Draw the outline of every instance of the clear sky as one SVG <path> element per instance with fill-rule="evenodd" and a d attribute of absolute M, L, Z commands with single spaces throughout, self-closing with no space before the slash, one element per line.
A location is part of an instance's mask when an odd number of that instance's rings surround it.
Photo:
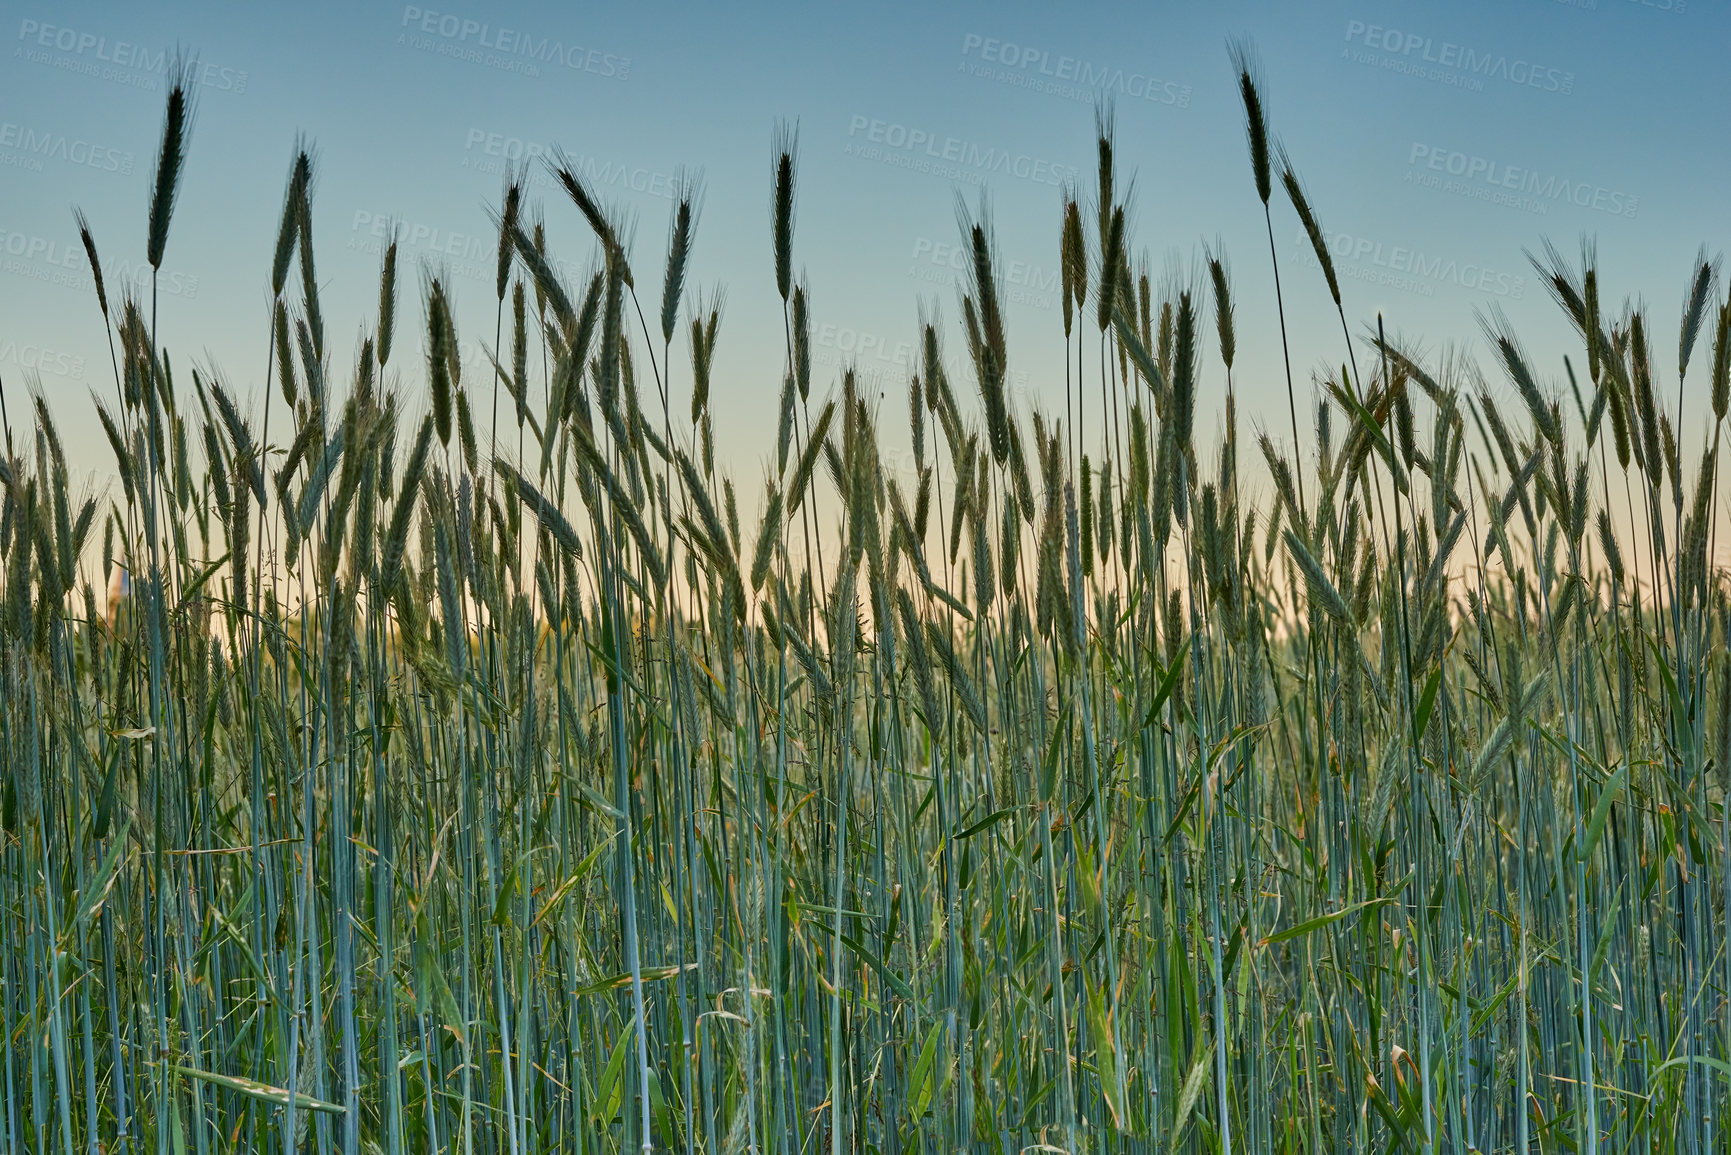
<path fill-rule="evenodd" d="M 164 265 L 160 334 L 179 365 L 212 361 L 256 404 L 266 363 L 268 268 L 296 133 L 316 143 L 315 238 L 328 343 L 340 374 L 375 316 L 381 232 L 394 219 L 404 237 L 397 366 L 420 404 L 418 265 L 450 270 L 472 381 L 487 375 L 476 342 L 493 342 L 493 207 L 506 160 L 558 145 L 585 166 L 606 199 L 636 220 L 633 254 L 642 296 L 658 301 L 672 190 L 681 171 L 702 173 L 703 203 L 689 284 L 727 292 L 713 393 L 719 451 L 746 482 L 772 448 L 783 339 L 770 249 L 770 145 L 778 119 L 798 122 L 799 168 L 796 262 L 811 286 L 820 391 L 853 362 L 886 392 L 884 429 L 900 431 L 919 298 L 941 301 L 954 353 L 956 196 L 989 192 L 1007 289 L 1012 378 L 1020 404 L 1062 409 L 1062 334 L 1057 284 L 1060 184 L 1073 174 L 1091 199 L 1095 97 L 1113 96 L 1123 179 L 1134 176 L 1133 242 L 1156 275 L 1190 275 L 1204 242 L 1225 248 L 1237 292 L 1240 413 L 1279 435 L 1287 416 L 1268 252 L 1225 41 L 1247 33 L 1261 54 L 1271 126 L 1290 151 L 1335 250 L 1348 316 L 1355 329 L 1383 313 L 1390 332 L 1484 352 L 1475 312 L 1499 304 L 1521 330 L 1547 381 L 1561 380 L 1569 334 L 1522 252 L 1550 239 L 1572 254 L 1585 234 L 1596 238 L 1607 301 L 1644 294 L 1660 334 L 1674 334 L 1691 257 L 1725 242 L 1727 155 L 1722 145 L 1731 14 L 1701 0 L 1151 4 L 702 5 L 553 3 L 299 4 L 23 3 L 0 20 L 0 370 L 15 419 L 36 373 L 78 462 L 100 477 L 109 465 L 86 390 L 112 391 L 110 360 L 71 208 L 88 213 L 111 287 L 143 263 L 148 195 L 162 116 L 161 62 L 183 46 L 201 63 L 196 127 Z M 1293 212 L 1277 195 L 1274 222 L 1301 394 L 1314 371 L 1345 353 L 1338 320 Z M 537 170 L 551 246 L 575 281 L 595 258 L 582 218 Z M 675 412 L 688 398 L 689 362 L 681 340 L 674 351 Z M 1222 375 L 1212 355 L 1205 369 L 1203 415 L 1218 410 Z M 1685 401 L 1702 413 L 1706 362 L 1698 352 Z M 1675 399 L 1676 361 L 1658 356 L 1662 389 Z"/>

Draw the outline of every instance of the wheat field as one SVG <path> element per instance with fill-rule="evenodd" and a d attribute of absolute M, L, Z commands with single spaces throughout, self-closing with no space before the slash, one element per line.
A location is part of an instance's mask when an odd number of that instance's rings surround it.
<path fill-rule="evenodd" d="M 107 296 L 94 227 L 79 215 L 114 373 L 93 406 L 113 455 L 111 485 L 78 498 L 51 407 L 7 381 L 0 528 L 0 894 L 1 1148 L 18 1152 L 1023 1152 L 1721 1152 L 1731 1145 L 1727 781 L 1731 760 L 1731 584 L 1716 559 L 1719 436 L 1731 395 L 1731 310 L 1704 249 L 1675 317 L 1654 315 L 1539 238 L 1530 261 L 1573 327 L 1575 348 L 1542 369 L 1501 314 L 1484 315 L 1483 363 L 1398 344 L 1344 299 L 1314 206 L 1270 125 L 1252 52 L 1229 54 L 1270 253 L 1210 254 L 1169 285 L 1133 269 L 1124 169 L 1103 112 L 1095 187 L 1071 189 L 1046 241 L 1062 258 L 1062 328 L 1018 338 L 1064 343 L 1063 410 L 1016 396 L 989 208 L 957 204 L 969 270 L 950 319 L 928 307 L 903 408 L 812 372 L 811 302 L 796 267 L 797 137 L 777 131 L 768 194 L 784 362 L 775 452 L 762 478 L 734 478 L 715 455 L 709 401 L 747 391 L 729 376 L 721 301 L 686 291 L 698 206 L 692 184 L 677 199 L 663 261 L 632 263 L 619 223 L 557 156 L 558 203 L 532 204 L 519 169 L 501 196 L 490 372 L 463 375 L 451 285 L 387 252 L 357 362 L 330 353 L 313 259 L 311 151 L 297 149 L 268 278 L 274 311 L 256 379 L 228 382 L 174 354 L 198 335 L 159 330 L 152 293 Z M 1341 320 L 1339 372 L 1286 389 L 1287 411 L 1247 420 L 1235 403 L 1237 344 L 1285 342 L 1285 317 L 1234 314 L 1233 277 L 1269 278 L 1286 295 L 1328 292 Z M 192 133 L 185 75 L 171 77 L 147 223 L 149 267 L 161 269 Z M 561 281 L 540 222 L 575 209 L 593 238 L 587 284 Z M 1275 266 L 1274 216 L 1294 212 L 1324 273 Z M 1216 444 L 1197 443 L 1197 412 L 1222 415 Z M 1681 397 L 1713 420 L 1684 427 Z"/>

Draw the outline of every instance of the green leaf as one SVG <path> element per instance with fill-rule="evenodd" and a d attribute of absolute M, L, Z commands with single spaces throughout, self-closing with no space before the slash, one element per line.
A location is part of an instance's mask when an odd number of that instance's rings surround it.
<path fill-rule="evenodd" d="M 1606 919 L 1587 971 L 1587 980 L 1589 984 L 1595 982 L 1612 942 L 1618 935 L 1618 927 L 1615 919 Z M 1623 888 L 1623 883 L 1620 879 L 1605 910 L 1618 910 Z"/>
<path fill-rule="evenodd" d="M 1188 654 L 1188 647 L 1179 652 L 1172 665 L 1164 674 L 1142 723 L 1142 728 L 1146 729 L 1155 725 L 1158 713 L 1164 706 L 1176 687 Z"/>
<path fill-rule="evenodd" d="M 632 984 L 632 975 L 629 971 L 613 974 L 576 988 L 572 992 L 574 996 L 586 996 L 624 988 Z M 638 973 L 644 983 L 664 980 L 675 976 L 682 970 L 696 970 L 697 963 L 689 963 L 681 967 L 677 965 L 649 967 L 641 967 Z"/>
<path fill-rule="evenodd" d="M 1397 491 L 1403 495 L 1409 491 L 1406 475 L 1385 432 L 1375 418 L 1354 395 L 1337 382 L 1330 390 L 1346 409 L 1353 414 L 1388 467 Z"/>
<path fill-rule="evenodd" d="M 531 923 L 531 928 L 538 926 L 549 916 L 564 899 L 575 885 L 596 866 L 602 854 L 611 846 L 617 832 L 601 842 L 581 860 L 572 874 L 551 893 Z"/>
<path fill-rule="evenodd" d="M 1214 1047 L 1213 1042 L 1198 1056 L 1187 1076 L 1183 1085 L 1173 1125 L 1173 1137 L 1172 1150 L 1176 1151 L 1179 1146 L 1178 1141 L 1205 1083 L 1213 1053 Z"/>
<path fill-rule="evenodd" d="M 291 1093 L 286 1089 L 245 1078 L 206 1071 L 183 1065 L 174 1065 L 172 1069 L 182 1076 L 219 1086 L 280 1107 L 287 1107 L 291 1101 L 297 1109 L 306 1109 L 339 1115 L 347 1112 L 344 1106 L 318 1099 L 303 1093 Z"/>
<path fill-rule="evenodd" d="M 1005 808 L 994 812 L 977 822 L 969 826 L 954 836 L 958 840 L 966 839 L 985 830 L 1015 813 L 1015 808 Z"/>
<path fill-rule="evenodd" d="M 1356 912 L 1395 902 L 1392 896 L 1385 896 L 1350 905 L 1334 912 L 1312 918 L 1280 932 L 1263 938 L 1258 945 L 1263 947 L 1303 936 L 1330 925 Z"/>
<path fill-rule="evenodd" d="M 186 1149 L 183 1124 L 181 1118 L 179 1097 L 175 1096 L 171 1101 L 170 1107 L 169 1146 L 170 1155 L 185 1155 Z"/>
<path fill-rule="evenodd" d="M 1440 686 L 1443 668 L 1439 665 L 1430 675 L 1422 692 L 1415 714 L 1415 736 L 1417 740 L 1422 740 L 1426 732 Z"/>
<path fill-rule="evenodd" d="M 1087 1013 L 1095 1050 L 1095 1066 L 1098 1073 L 1102 1093 L 1116 1129 L 1123 1130 L 1125 1121 L 1122 1084 L 1118 1073 L 1120 1067 L 1117 1050 L 1105 1005 L 1104 990 L 1089 982 L 1087 986 Z"/>
<path fill-rule="evenodd" d="M 1591 817 L 1584 840 L 1579 850 L 1581 861 L 1590 861 L 1603 834 L 1612 806 L 1627 784 L 1629 769 L 1626 763 L 1611 778 L 1601 792 Z"/>
<path fill-rule="evenodd" d="M 95 915 L 113 882 L 119 864 L 125 853 L 131 829 L 131 819 L 129 815 L 111 841 L 108 850 L 98 871 L 85 888 L 77 918 L 87 923 Z"/>
<path fill-rule="evenodd" d="M 910 1115 L 916 1125 L 928 1110 L 934 1094 L 936 1083 L 934 1068 L 937 1045 L 942 1031 L 943 1023 L 939 1018 L 929 1030 L 918 1058 L 910 1081 L 913 1091 L 910 1101 Z"/>
<path fill-rule="evenodd" d="M 432 1016 L 449 1030 L 461 1042 L 466 1042 L 465 1024 L 461 1012 L 439 965 L 432 943 L 432 933 L 426 917 L 424 913 L 418 914 L 414 948 L 417 1010 L 420 1014 Z"/>
<path fill-rule="evenodd" d="M 1669 1060 L 1654 1069 L 1652 1073 L 1654 1077 L 1670 1068 L 1682 1066 L 1686 1067 L 1689 1063 L 1697 1063 L 1717 1072 L 1729 1083 L 1731 1083 L 1731 1064 L 1723 1060 L 1701 1055 L 1684 1055 Z"/>
<path fill-rule="evenodd" d="M 1057 766 L 1067 732 L 1072 702 L 1066 700 L 1050 736 L 1041 767 L 1039 788 L 1041 800 L 1049 803 L 1054 795 Z"/>
<path fill-rule="evenodd" d="M 843 942 L 865 963 L 900 997 L 911 1002 L 916 1000 L 916 994 L 906 981 L 889 969 L 876 953 L 868 950 L 856 939 L 844 933 L 841 937 Z"/>
<path fill-rule="evenodd" d="M 634 1017 L 626 1029 L 621 1032 L 612 1054 L 603 1072 L 598 1090 L 598 1101 L 601 1107 L 597 1122 L 605 1129 L 618 1115 L 622 1103 L 624 1090 L 623 1069 L 628 1049 L 634 1037 L 636 1021 Z"/>
<path fill-rule="evenodd" d="M 172 613 L 177 618 L 182 614 L 198 592 L 208 581 L 229 560 L 231 553 L 225 552 L 221 557 L 208 564 L 184 589 Z"/>

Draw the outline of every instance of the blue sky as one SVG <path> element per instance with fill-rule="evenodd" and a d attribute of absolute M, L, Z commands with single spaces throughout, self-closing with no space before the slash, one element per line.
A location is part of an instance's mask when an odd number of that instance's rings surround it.
<path fill-rule="evenodd" d="M 406 263 L 450 270 L 464 342 L 493 342 L 491 205 L 498 203 L 503 161 L 557 145 L 588 166 L 606 200 L 634 219 L 638 280 L 657 300 L 673 186 L 682 173 L 701 172 L 704 199 L 689 284 L 727 292 L 713 395 L 720 452 L 747 481 L 770 450 L 783 344 L 768 230 L 770 147 L 777 120 L 797 121 L 800 151 L 796 261 L 811 286 L 820 390 L 853 362 L 886 392 L 885 429 L 903 428 L 906 362 L 922 294 L 955 320 L 956 195 L 989 194 L 1008 289 L 1012 376 L 1021 404 L 1063 408 L 1062 332 L 1055 280 L 1061 181 L 1074 172 L 1092 197 L 1094 99 L 1101 84 L 1113 92 L 1122 181 L 1134 177 L 1133 242 L 1157 277 L 1192 275 L 1202 244 L 1219 244 L 1233 264 L 1240 352 L 1234 375 L 1243 417 L 1278 434 L 1287 418 L 1266 237 L 1224 42 L 1245 33 L 1259 46 L 1272 127 L 1290 151 L 1335 250 L 1348 317 L 1355 330 L 1377 317 L 1430 350 L 1464 344 L 1488 366 L 1475 313 L 1499 305 L 1519 327 L 1548 381 L 1560 381 L 1569 334 L 1522 252 L 1549 238 L 1566 252 L 1595 237 L 1607 297 L 1645 296 L 1660 334 L 1672 333 L 1695 249 L 1723 244 L 1727 160 L 1713 130 L 1727 85 L 1731 16 L 1697 0 L 1516 0 L 1493 4 L 1351 0 L 1310 5 L 713 5 L 467 4 L 412 5 L 13 4 L 0 80 L 0 371 L 14 412 L 35 373 L 80 464 L 100 477 L 109 465 L 86 393 L 113 389 L 107 349 L 70 209 L 89 214 L 111 285 L 143 263 L 147 199 L 163 104 L 157 63 L 182 45 L 202 63 L 197 122 L 165 264 L 160 333 L 179 364 L 214 362 L 240 391 L 258 399 L 265 366 L 269 265 L 288 162 L 298 132 L 316 143 L 315 233 L 328 343 L 340 371 L 374 321 L 383 222 L 402 222 Z M 1345 355 L 1338 319 L 1291 210 L 1277 195 L 1274 223 L 1301 394 L 1314 370 Z M 576 278 L 595 256 L 577 210 L 543 180 L 536 184 L 555 252 Z M 415 277 L 405 278 L 396 366 L 419 404 L 420 299 Z M 675 342 L 675 411 L 688 394 L 688 356 Z M 1217 411 L 1223 377 L 1210 360 L 1201 412 Z M 1659 357 L 1662 388 L 1675 399 L 1675 359 Z M 1685 403 L 1703 411 L 1700 355 Z"/>

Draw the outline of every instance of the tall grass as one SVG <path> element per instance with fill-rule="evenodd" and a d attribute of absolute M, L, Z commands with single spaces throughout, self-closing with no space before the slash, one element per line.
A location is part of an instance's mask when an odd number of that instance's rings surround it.
<path fill-rule="evenodd" d="M 969 266 L 953 331 L 925 309 L 907 415 L 917 471 L 891 470 L 884 414 L 845 372 L 827 395 L 810 371 L 811 294 L 794 278 L 796 134 L 779 129 L 772 156 L 772 252 L 786 351 L 776 458 L 759 485 L 717 467 L 709 398 L 728 389 L 720 297 L 686 299 L 698 186 L 681 184 L 653 333 L 622 226 L 561 160 L 553 174 L 596 238 L 594 277 L 563 285 L 516 173 L 503 197 L 491 380 L 463 376 L 451 286 L 430 270 L 413 302 L 390 245 L 357 363 L 326 348 L 313 265 L 312 154 L 297 144 L 273 260 L 265 386 L 247 390 L 173 356 L 150 301 L 106 297 L 92 229 L 78 217 L 115 356 L 114 400 L 93 398 L 119 484 L 77 496 L 53 415 L 39 395 L 0 464 L 0 740 L 5 766 L 0 881 L 1 1142 L 7 1151 L 910 1151 L 1720 1151 L 1726 1144 L 1731 606 L 1716 547 L 1719 436 L 1731 391 L 1731 313 L 1704 252 L 1683 298 L 1674 425 L 1654 366 L 1655 320 L 1637 306 L 1608 313 L 1593 254 L 1533 258 L 1585 348 L 1553 387 L 1503 317 L 1484 318 L 1494 374 L 1353 327 L 1330 274 L 1352 366 L 1320 383 L 1309 453 L 1260 433 L 1257 473 L 1240 458 L 1234 349 L 1285 333 L 1234 304 L 1225 254 L 1157 291 L 1136 275 L 1109 117 L 1101 117 L 1093 238 L 1070 191 L 1054 228 L 1064 268 L 1066 414 L 1045 414 L 1008 390 L 1010 345 L 989 207 L 957 206 Z M 1321 234 L 1290 160 L 1271 139 L 1248 49 L 1232 54 L 1271 238 L 1271 159 L 1306 229 Z M 186 89 L 172 84 L 149 224 L 150 265 L 160 266 L 191 137 Z M 1223 441 L 1199 447 L 1195 415 L 1225 398 Z M 1711 428 L 1683 426 L 1684 395 L 1707 395 Z M 424 361 L 391 353 L 408 325 L 424 328 Z M 117 567 L 131 583 L 104 604 L 96 588 Z M 490 429 L 476 429 L 474 390 L 492 392 Z"/>

